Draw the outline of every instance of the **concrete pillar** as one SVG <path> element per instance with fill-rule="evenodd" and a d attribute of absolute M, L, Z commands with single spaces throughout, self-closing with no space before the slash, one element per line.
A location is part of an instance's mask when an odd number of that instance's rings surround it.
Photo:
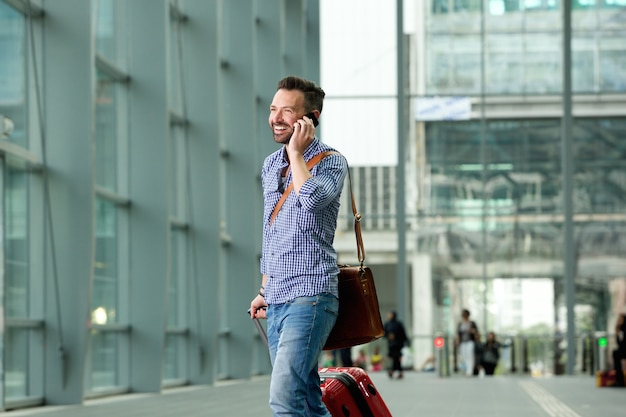
<path fill-rule="evenodd" d="M 130 336 L 130 389 L 135 392 L 160 392 L 162 383 L 162 365 L 164 353 L 169 269 L 169 149 L 170 133 L 168 100 L 169 24 L 169 8 L 167 2 L 155 2 L 151 0 L 137 0 L 128 3 L 130 22 L 142 22 L 130 25 L 129 47 L 132 52 L 129 58 L 129 66 L 132 78 L 130 86 L 130 111 L 132 118 L 130 129 L 129 197 L 132 202 L 130 213 L 130 237 L 131 259 L 128 295 Z"/>
<path fill-rule="evenodd" d="M 93 274 L 94 210 L 93 199 L 93 155 L 92 151 L 94 124 L 95 88 L 95 75 L 93 56 L 91 2 L 79 0 L 60 0 L 46 3 L 44 32 L 45 46 L 42 51 L 45 70 L 37 69 L 43 76 L 44 121 L 46 130 L 46 140 L 55 146 L 47 146 L 47 167 L 50 184 L 52 222 L 55 240 L 45 247 L 49 250 L 54 244 L 56 265 L 49 260 L 50 251 L 46 257 L 46 314 L 45 369 L 42 373 L 45 379 L 45 396 L 47 404 L 74 404 L 83 402 L 85 359 L 87 348 L 90 295 L 90 284 Z"/>

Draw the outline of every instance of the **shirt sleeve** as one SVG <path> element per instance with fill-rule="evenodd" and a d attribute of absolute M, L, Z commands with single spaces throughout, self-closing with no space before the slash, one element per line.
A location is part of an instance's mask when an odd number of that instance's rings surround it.
<path fill-rule="evenodd" d="M 321 211 L 330 204 L 343 189 L 343 183 L 348 169 L 346 160 L 342 155 L 334 154 L 323 159 L 317 166 L 312 169 L 312 177 L 307 180 L 302 186 L 298 195 L 298 204 L 304 209 L 308 211 L 315 212 Z"/>

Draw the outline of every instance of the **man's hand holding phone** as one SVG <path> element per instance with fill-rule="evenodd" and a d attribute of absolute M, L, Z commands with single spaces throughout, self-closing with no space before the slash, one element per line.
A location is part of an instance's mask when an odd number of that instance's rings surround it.
<path fill-rule="evenodd" d="M 308 113 L 303 118 L 296 121 L 293 126 L 293 133 L 287 146 L 287 150 L 290 155 L 294 153 L 302 155 L 313 140 L 315 135 L 315 127 L 318 123 L 317 118 L 314 113 Z"/>

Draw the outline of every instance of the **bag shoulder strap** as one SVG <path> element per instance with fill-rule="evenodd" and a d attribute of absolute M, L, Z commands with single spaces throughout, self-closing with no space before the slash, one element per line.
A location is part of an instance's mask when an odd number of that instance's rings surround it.
<path fill-rule="evenodd" d="M 360 213 L 358 213 L 352 187 L 352 183 L 351 178 L 350 171 L 348 168 L 348 174 L 351 202 L 354 219 L 354 228 L 357 246 L 357 256 L 360 264 L 362 267 L 365 259 L 365 252 L 362 238 L 361 225 L 360 226 L 361 217 Z M 293 181 L 285 190 L 282 196 L 276 205 L 270 219 L 270 225 L 272 224 L 285 201 L 293 188 Z M 338 154 L 338 152 L 332 151 L 324 151 L 311 158 L 307 163 L 307 167 L 309 171 L 324 158 L 332 154 Z"/>
<path fill-rule="evenodd" d="M 284 191 L 281 197 L 277 203 L 273 211 L 272 215 L 270 219 L 270 225 L 272 224 L 281 208 L 284 203 L 291 192 L 293 188 L 293 181 Z M 325 151 L 318 154 L 312 157 L 307 163 L 307 168 L 309 171 L 318 163 L 327 156 L 338 152 L 329 151 Z"/>

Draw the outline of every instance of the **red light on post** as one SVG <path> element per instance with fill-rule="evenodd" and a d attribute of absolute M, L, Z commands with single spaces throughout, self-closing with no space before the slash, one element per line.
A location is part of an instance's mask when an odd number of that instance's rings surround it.
<path fill-rule="evenodd" d="M 434 344 L 435 348 L 440 349 L 444 347 L 445 341 L 443 337 L 439 336 L 434 338 Z"/>

